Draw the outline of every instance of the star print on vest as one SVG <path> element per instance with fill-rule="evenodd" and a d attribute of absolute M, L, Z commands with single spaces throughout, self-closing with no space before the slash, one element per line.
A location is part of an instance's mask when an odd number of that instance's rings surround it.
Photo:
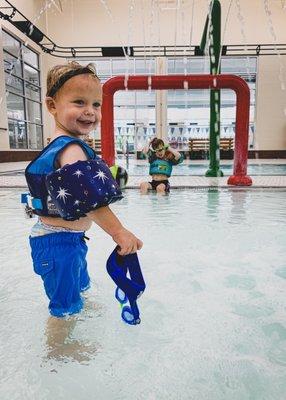
<path fill-rule="evenodd" d="M 102 159 L 96 159 L 98 160 L 79 161 L 73 164 L 69 164 L 47 175 L 46 180 L 46 186 L 49 194 L 61 217 L 66 220 L 75 220 L 85 216 L 91 211 L 119 200 L 123 197 L 120 189 L 117 183 L 114 179 L 108 167 Z"/>

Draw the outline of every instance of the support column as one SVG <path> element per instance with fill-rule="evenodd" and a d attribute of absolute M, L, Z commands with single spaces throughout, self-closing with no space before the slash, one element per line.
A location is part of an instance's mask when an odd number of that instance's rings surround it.
<path fill-rule="evenodd" d="M 167 90 L 157 90 L 156 93 L 155 109 L 156 115 L 156 136 L 166 141 L 167 139 Z M 167 68 L 166 61 L 167 61 L 165 57 L 157 57 L 156 60 L 156 75 L 167 75 Z"/>
<path fill-rule="evenodd" d="M 1 25 L 1 21 L 0 24 L 0 78 L 0 109 L 3 110 L 7 110 L 6 95 L 5 76 L 4 69 L 4 65 L 3 58 L 4 60 L 3 47 L 3 43 Z M 1 112 L 0 115 L 0 146 L 1 150 L 10 150 L 9 138 L 8 125 L 7 113 L 5 112 Z"/>

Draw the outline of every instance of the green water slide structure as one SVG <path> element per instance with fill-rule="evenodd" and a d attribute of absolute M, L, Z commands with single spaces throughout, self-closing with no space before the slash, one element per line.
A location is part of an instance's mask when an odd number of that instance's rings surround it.
<path fill-rule="evenodd" d="M 214 76 L 220 74 L 221 70 L 220 68 L 221 46 L 221 6 L 219 0 L 213 0 L 211 6 L 212 7 L 207 17 L 199 49 L 200 55 L 205 55 L 206 46 L 208 43 L 208 50 L 210 58 L 210 74 Z M 224 175 L 220 167 L 220 89 L 210 89 L 210 113 L 209 146 L 209 168 L 206 172 L 206 177 L 220 177 Z"/>

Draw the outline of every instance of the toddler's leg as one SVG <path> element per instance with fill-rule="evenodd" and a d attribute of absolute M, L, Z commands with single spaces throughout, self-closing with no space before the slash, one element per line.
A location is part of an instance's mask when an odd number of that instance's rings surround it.
<path fill-rule="evenodd" d="M 161 183 L 162 184 L 159 184 L 156 188 L 157 193 L 163 195 L 167 194 L 166 193 L 166 188 L 165 184 Z"/>
<path fill-rule="evenodd" d="M 76 320 L 73 316 L 68 319 L 49 317 L 47 321 L 46 332 L 47 342 L 47 357 L 55 359 L 60 360 L 67 357 L 71 358 L 79 362 L 85 362 L 90 360 L 93 355 L 97 352 L 98 348 L 96 344 L 93 344 L 81 342 L 72 337 L 72 333 L 76 324 Z"/>
<path fill-rule="evenodd" d="M 141 194 L 147 194 L 148 190 L 151 190 L 152 188 L 150 183 L 148 182 L 144 182 L 140 183 L 140 190 Z"/>

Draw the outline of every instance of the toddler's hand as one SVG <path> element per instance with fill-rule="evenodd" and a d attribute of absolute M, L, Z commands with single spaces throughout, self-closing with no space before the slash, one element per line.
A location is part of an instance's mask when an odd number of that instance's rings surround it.
<path fill-rule="evenodd" d="M 164 147 L 166 151 L 169 147 L 169 144 L 167 140 L 168 139 L 162 139 L 164 143 Z"/>
<path fill-rule="evenodd" d="M 122 229 L 112 236 L 113 240 L 117 243 L 120 248 L 121 249 L 117 252 L 122 256 L 124 256 L 128 254 L 135 253 L 136 251 L 141 249 L 143 245 L 142 241 L 138 239 L 135 235 L 123 227 Z"/>

